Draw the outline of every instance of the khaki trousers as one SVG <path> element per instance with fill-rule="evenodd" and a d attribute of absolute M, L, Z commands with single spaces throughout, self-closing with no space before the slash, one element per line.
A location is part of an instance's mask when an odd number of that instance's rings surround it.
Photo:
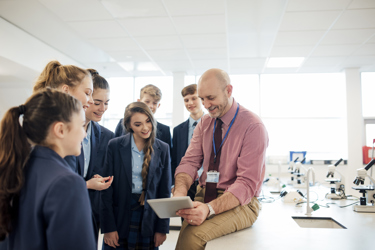
<path fill-rule="evenodd" d="M 256 220 L 259 213 L 259 202 L 255 196 L 247 205 L 242 206 L 240 205 L 223 213 L 217 215 L 213 218 L 205 221 L 199 226 L 194 226 L 190 225 L 185 221 L 183 222 L 176 247 L 176 250 L 198 250 L 205 249 L 206 243 L 211 240 L 222 236 L 231 233 L 250 227 Z M 201 188 L 198 184 L 195 201 L 204 202 L 204 198 L 205 188 Z M 224 191 L 218 191 L 218 198 L 222 195 Z"/>

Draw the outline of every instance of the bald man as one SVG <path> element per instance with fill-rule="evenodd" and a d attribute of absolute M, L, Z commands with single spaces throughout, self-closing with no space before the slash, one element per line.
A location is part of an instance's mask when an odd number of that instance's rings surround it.
<path fill-rule="evenodd" d="M 185 155 L 182 159 L 175 173 L 175 187 L 173 193 L 173 197 L 186 196 L 190 186 L 198 177 L 197 172 L 203 164 L 203 172 L 199 180 L 193 208 L 180 210 L 176 213 L 184 219 L 177 244 L 176 249 L 204 249 L 207 242 L 213 239 L 251 226 L 258 217 L 259 205 L 257 198 L 260 193 L 265 171 L 265 157 L 269 139 L 268 134 L 264 125 L 258 116 L 237 103 L 232 96 L 233 87 L 230 83 L 230 78 L 225 71 L 218 69 L 210 69 L 201 76 L 198 83 L 198 95 L 209 114 L 202 117 L 194 131 L 193 137 Z"/>

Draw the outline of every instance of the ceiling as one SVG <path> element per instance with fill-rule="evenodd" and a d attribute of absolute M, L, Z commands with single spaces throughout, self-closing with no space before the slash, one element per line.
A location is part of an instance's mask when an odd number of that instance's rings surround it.
<path fill-rule="evenodd" d="M 346 68 L 358 68 L 362 71 L 375 71 L 375 0 L 203 0 L 4 0 L 0 0 L 0 15 L 5 27 L 9 27 L 2 39 L 8 37 L 8 48 L 0 45 L 0 67 L 5 60 L 40 72 L 48 60 L 57 59 L 64 64 L 72 63 L 87 68 L 95 68 L 105 77 L 173 75 L 173 72 L 184 72 L 189 75 L 199 75 L 210 68 L 221 68 L 232 74 L 290 73 L 314 73 L 339 72 Z M 302 65 L 297 68 L 266 68 L 267 63 L 270 57 L 305 57 Z M 38 50 L 30 46 L 34 43 L 38 43 Z M 5 73 L 0 68 L 0 75 Z"/>

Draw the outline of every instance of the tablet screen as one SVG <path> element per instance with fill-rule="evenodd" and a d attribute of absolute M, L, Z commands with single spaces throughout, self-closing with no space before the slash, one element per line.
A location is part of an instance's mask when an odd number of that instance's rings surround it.
<path fill-rule="evenodd" d="M 193 208 L 193 205 L 191 200 L 189 196 L 185 196 L 183 197 L 155 199 L 153 199 L 147 200 L 148 203 L 158 216 L 158 217 L 162 219 L 164 218 L 177 217 L 176 212 L 181 209 L 189 208 Z"/>

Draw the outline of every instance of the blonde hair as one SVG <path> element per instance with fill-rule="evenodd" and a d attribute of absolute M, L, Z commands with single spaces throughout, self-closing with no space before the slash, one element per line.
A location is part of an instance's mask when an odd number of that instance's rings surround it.
<path fill-rule="evenodd" d="M 143 87 L 140 92 L 140 99 L 142 99 L 145 93 L 146 94 L 150 95 L 153 98 L 158 102 L 160 101 L 162 97 L 162 93 L 160 89 L 154 85 L 150 84 Z"/>
<path fill-rule="evenodd" d="M 141 172 L 142 180 L 142 193 L 139 201 L 141 205 L 144 205 L 145 195 L 147 180 L 148 171 L 151 160 L 151 156 L 153 152 L 153 148 L 152 145 L 154 144 L 156 135 L 156 121 L 153 116 L 152 112 L 147 105 L 141 102 L 133 102 L 126 107 L 124 116 L 124 120 L 123 122 L 125 127 L 128 132 L 132 133 L 134 132 L 131 128 L 130 124 L 131 118 L 135 113 L 139 113 L 144 114 L 149 118 L 152 125 L 152 130 L 149 138 L 145 139 L 145 144 L 143 149 L 144 155 L 144 159 Z"/>
<path fill-rule="evenodd" d="M 50 88 L 56 89 L 65 84 L 74 89 L 74 88 L 78 86 L 86 76 L 91 77 L 91 74 L 86 70 L 73 65 L 63 65 L 57 61 L 50 61 L 46 66 L 38 78 L 34 86 L 33 91 L 35 92 L 49 87 Z"/>

